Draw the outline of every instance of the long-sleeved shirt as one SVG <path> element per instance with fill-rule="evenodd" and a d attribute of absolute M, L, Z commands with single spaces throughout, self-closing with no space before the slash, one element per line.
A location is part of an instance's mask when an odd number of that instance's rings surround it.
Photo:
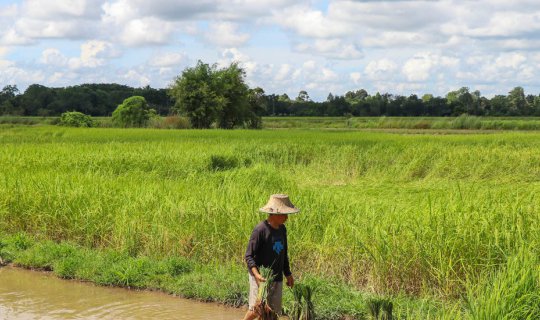
<path fill-rule="evenodd" d="M 251 268 L 256 267 L 258 268 L 262 266 L 271 268 L 275 277 L 273 281 L 283 281 L 283 274 L 287 276 L 291 275 L 288 256 L 288 250 L 286 230 L 285 225 L 280 225 L 279 229 L 274 229 L 266 220 L 259 223 L 254 229 L 251 235 L 246 251 L 245 258 L 250 275 L 252 273 Z"/>

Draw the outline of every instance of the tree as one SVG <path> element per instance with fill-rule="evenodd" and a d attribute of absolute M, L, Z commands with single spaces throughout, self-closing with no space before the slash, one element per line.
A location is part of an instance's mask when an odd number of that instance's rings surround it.
<path fill-rule="evenodd" d="M 0 92 L 0 115 L 5 114 L 18 114 L 23 112 L 20 110 L 16 110 L 15 105 L 14 107 L 15 98 L 18 95 L 19 91 L 16 85 L 6 85 Z"/>
<path fill-rule="evenodd" d="M 514 89 L 510 91 L 508 95 L 509 109 L 510 114 L 508 115 L 524 115 L 528 112 L 526 111 L 527 103 L 525 96 L 524 89 L 521 87 L 515 87 Z"/>
<path fill-rule="evenodd" d="M 147 123 L 150 118 L 155 115 L 155 110 L 147 108 L 149 107 L 144 97 L 138 96 L 134 96 L 129 98 L 125 99 L 123 103 L 119 105 L 112 115 L 112 120 L 115 125 L 123 127 L 144 127 Z"/>
<path fill-rule="evenodd" d="M 298 94 L 298 95 L 295 101 L 298 102 L 306 102 L 310 101 L 310 98 L 308 94 L 305 90 L 301 90 Z"/>
<path fill-rule="evenodd" d="M 208 128 L 215 122 L 222 128 L 228 129 L 245 124 L 249 126 L 256 122 L 254 117 L 258 117 L 255 104 L 250 103 L 250 93 L 249 88 L 245 82 L 245 71 L 233 62 L 229 67 L 218 70 L 216 64 L 211 66 L 199 61 L 194 68 L 186 68 L 170 87 L 169 94 L 176 99 L 175 110 L 186 115 L 190 120 L 192 127 L 197 128 Z"/>
<path fill-rule="evenodd" d="M 195 67 L 184 69 L 181 75 L 177 77 L 174 83 L 170 88 L 169 94 L 176 99 L 174 109 L 179 113 L 184 113 L 188 118 L 193 128 L 209 128 L 213 122 L 217 119 L 218 112 L 222 109 L 225 102 L 222 97 L 218 96 L 215 91 L 213 80 L 213 75 L 216 69 L 216 65 L 211 66 L 199 60 Z"/>
<path fill-rule="evenodd" d="M 218 127 L 225 129 L 231 129 L 244 123 L 247 119 L 251 119 L 254 115 L 251 106 L 255 108 L 258 106 L 249 104 L 249 88 L 244 80 L 245 76 L 244 70 L 239 67 L 237 63 L 232 63 L 229 67 L 218 70 L 213 77 L 213 82 L 215 86 L 216 95 L 223 100 L 223 105 L 217 113 Z"/>

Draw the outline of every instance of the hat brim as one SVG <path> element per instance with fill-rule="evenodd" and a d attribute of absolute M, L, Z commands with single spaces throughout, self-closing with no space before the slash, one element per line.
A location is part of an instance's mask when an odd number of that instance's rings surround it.
<path fill-rule="evenodd" d="M 279 214 L 284 215 L 295 214 L 300 212 L 300 209 L 296 208 L 291 208 L 284 211 L 281 211 L 271 210 L 268 208 L 260 208 L 259 211 L 263 213 L 272 214 Z"/>

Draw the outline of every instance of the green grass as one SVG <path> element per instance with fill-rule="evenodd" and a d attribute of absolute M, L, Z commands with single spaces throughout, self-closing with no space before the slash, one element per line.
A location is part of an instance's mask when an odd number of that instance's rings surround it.
<path fill-rule="evenodd" d="M 463 129 L 474 130 L 540 130 L 540 118 L 536 117 L 480 117 L 464 115 L 458 117 L 352 117 L 263 117 L 263 128 L 281 129 L 284 128 L 290 129 L 294 128 L 313 129 L 408 129 L 422 130 L 426 129 L 449 130 L 459 130 Z"/>
<path fill-rule="evenodd" d="M 302 211 L 287 221 L 293 272 L 305 282 L 322 282 L 315 295 L 315 310 L 327 319 L 344 314 L 367 315 L 366 297 L 393 297 L 395 316 L 413 318 L 454 318 L 488 319 L 477 312 L 487 303 L 500 304 L 493 294 L 502 294 L 510 287 L 513 293 L 505 310 L 527 308 L 536 297 L 524 298 L 532 290 L 538 289 L 538 272 L 522 275 L 530 280 L 514 283 L 515 273 L 520 267 L 510 262 L 519 257 L 537 271 L 540 240 L 540 132 L 505 132 L 485 134 L 433 135 L 396 134 L 377 132 L 312 130 L 265 130 L 259 131 L 112 129 L 85 129 L 37 126 L 0 128 L 0 230 L 7 236 L 24 232 L 38 241 L 68 242 L 94 252 L 110 252 L 133 260 L 126 264 L 121 263 L 109 273 L 101 270 L 98 258 L 95 266 L 83 263 L 80 271 L 77 257 L 58 264 L 57 259 L 65 259 L 69 249 L 44 249 L 34 258 L 16 254 L 16 259 L 31 259 L 27 265 L 54 270 L 66 278 L 85 278 L 99 283 L 151 288 L 145 274 L 152 264 L 169 259 L 185 259 L 195 269 L 179 273 L 177 281 L 164 283 L 158 288 L 206 300 L 225 301 L 226 292 L 204 266 L 227 266 L 219 270 L 236 295 L 247 295 L 247 276 L 241 265 L 250 231 L 262 217 L 257 211 L 271 193 L 286 192 Z M 497 285 L 489 286 L 491 279 L 497 279 Z M 98 272 L 100 276 L 82 276 Z"/>
<path fill-rule="evenodd" d="M 428 129 L 439 130 L 540 130 L 540 117 L 482 117 L 463 115 L 458 117 L 338 117 L 263 117 L 263 128 L 270 129 L 335 129 L 350 130 L 373 129 L 406 129 L 423 130 Z M 32 117 L 0 116 L 0 125 L 47 125 L 59 123 L 59 117 Z M 172 117 L 159 117 L 150 121 L 148 127 L 160 129 L 185 129 L 190 127 L 188 119 L 184 117 L 170 116 Z M 108 128 L 113 127 L 111 117 L 92 117 L 96 127 Z"/>

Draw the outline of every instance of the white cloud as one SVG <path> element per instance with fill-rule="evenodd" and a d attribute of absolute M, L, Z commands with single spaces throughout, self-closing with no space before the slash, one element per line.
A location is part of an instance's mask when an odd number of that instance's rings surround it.
<path fill-rule="evenodd" d="M 22 6 L 22 10 L 25 16 L 34 18 L 47 20 L 49 19 L 72 18 L 98 18 L 100 14 L 100 6 L 103 1 L 97 0 L 57 0 L 53 1 L 31 0 L 25 0 Z"/>
<path fill-rule="evenodd" d="M 377 80 L 386 79 L 392 78 L 397 67 L 396 63 L 384 57 L 383 59 L 371 61 L 366 67 L 364 71 L 367 76 L 371 79 Z"/>
<path fill-rule="evenodd" d="M 429 55 L 425 55 L 421 54 L 423 55 L 418 55 L 408 60 L 403 67 L 402 70 L 403 73 L 409 81 L 417 82 L 420 81 L 424 81 L 428 79 L 430 75 L 431 69 L 435 66 L 435 62 Z"/>
<path fill-rule="evenodd" d="M 172 24 L 155 18 L 150 17 L 148 18 L 137 19 L 129 21 L 124 27 L 120 35 L 120 40 L 125 44 L 131 46 L 140 46 L 158 44 L 163 44 L 167 43 L 173 30 Z"/>
<path fill-rule="evenodd" d="M 361 82 L 362 76 L 360 72 L 353 72 L 349 74 L 350 81 L 351 80 L 355 85 L 359 85 Z"/>
<path fill-rule="evenodd" d="M 460 60 L 454 57 L 442 56 L 428 52 L 424 53 L 419 53 L 415 55 L 411 58 L 406 61 L 402 68 L 402 72 L 409 81 L 416 82 L 426 81 L 432 75 L 432 71 L 436 68 L 441 67 L 445 67 L 450 68 L 458 66 Z"/>
<path fill-rule="evenodd" d="M 228 22 L 218 22 L 210 24 L 209 30 L 206 33 L 205 38 L 212 43 L 220 47 L 237 47 L 241 46 L 246 43 L 250 39 L 250 35 L 246 33 L 242 33 L 238 32 L 238 25 Z"/>
<path fill-rule="evenodd" d="M 285 80 L 290 77 L 291 73 L 293 69 L 290 64 L 284 64 L 280 66 L 280 67 L 274 78 L 275 81 L 281 81 Z"/>
<path fill-rule="evenodd" d="M 149 61 L 149 65 L 155 67 L 169 67 L 178 66 L 185 62 L 188 59 L 185 53 L 170 52 L 168 53 L 167 53 L 155 56 Z"/>
<path fill-rule="evenodd" d="M 72 69 L 77 69 L 85 67 L 88 68 L 95 68 L 99 66 L 103 66 L 107 62 L 107 58 L 115 57 L 118 54 L 115 50 L 112 44 L 104 41 L 95 40 L 91 40 L 86 42 L 81 45 L 81 53 L 79 58 L 73 58 L 69 59 L 69 67 Z"/>
<path fill-rule="evenodd" d="M 517 69 L 523 63 L 527 60 L 525 56 L 523 54 L 519 53 L 504 53 L 499 56 L 495 61 L 495 66 L 498 68 L 508 68 Z"/>
<path fill-rule="evenodd" d="M 129 83 L 134 86 L 143 87 L 149 85 L 150 85 L 151 81 L 149 77 L 141 72 L 137 70 L 131 69 L 122 76 L 125 80 Z"/>
<path fill-rule="evenodd" d="M 57 67 L 61 67 L 65 66 L 68 62 L 68 58 L 63 55 L 58 49 L 54 48 L 48 48 L 43 51 L 41 57 L 40 62 L 44 64 L 53 66 Z"/>
<path fill-rule="evenodd" d="M 300 52 L 310 54 L 322 56 L 333 59 L 343 59 L 347 60 L 354 59 L 359 59 L 363 57 L 363 54 L 361 50 L 356 44 L 352 43 L 339 39 L 317 39 L 310 43 L 303 43 L 296 46 L 295 49 Z"/>
<path fill-rule="evenodd" d="M 0 60 L 0 83 L 11 84 L 16 84 L 21 88 L 27 85 L 34 83 L 39 83 L 44 81 L 45 79 L 44 73 L 40 70 L 26 70 L 17 66 L 15 62 L 8 60 Z"/>
<path fill-rule="evenodd" d="M 280 12 L 276 12 L 274 15 L 274 20 L 277 24 L 294 31 L 302 36 L 317 38 L 328 38 L 349 35 L 354 29 L 349 25 L 340 21 L 335 21 L 325 16 L 322 11 L 314 10 L 309 7 L 303 6 L 296 6 L 287 8 Z"/>

